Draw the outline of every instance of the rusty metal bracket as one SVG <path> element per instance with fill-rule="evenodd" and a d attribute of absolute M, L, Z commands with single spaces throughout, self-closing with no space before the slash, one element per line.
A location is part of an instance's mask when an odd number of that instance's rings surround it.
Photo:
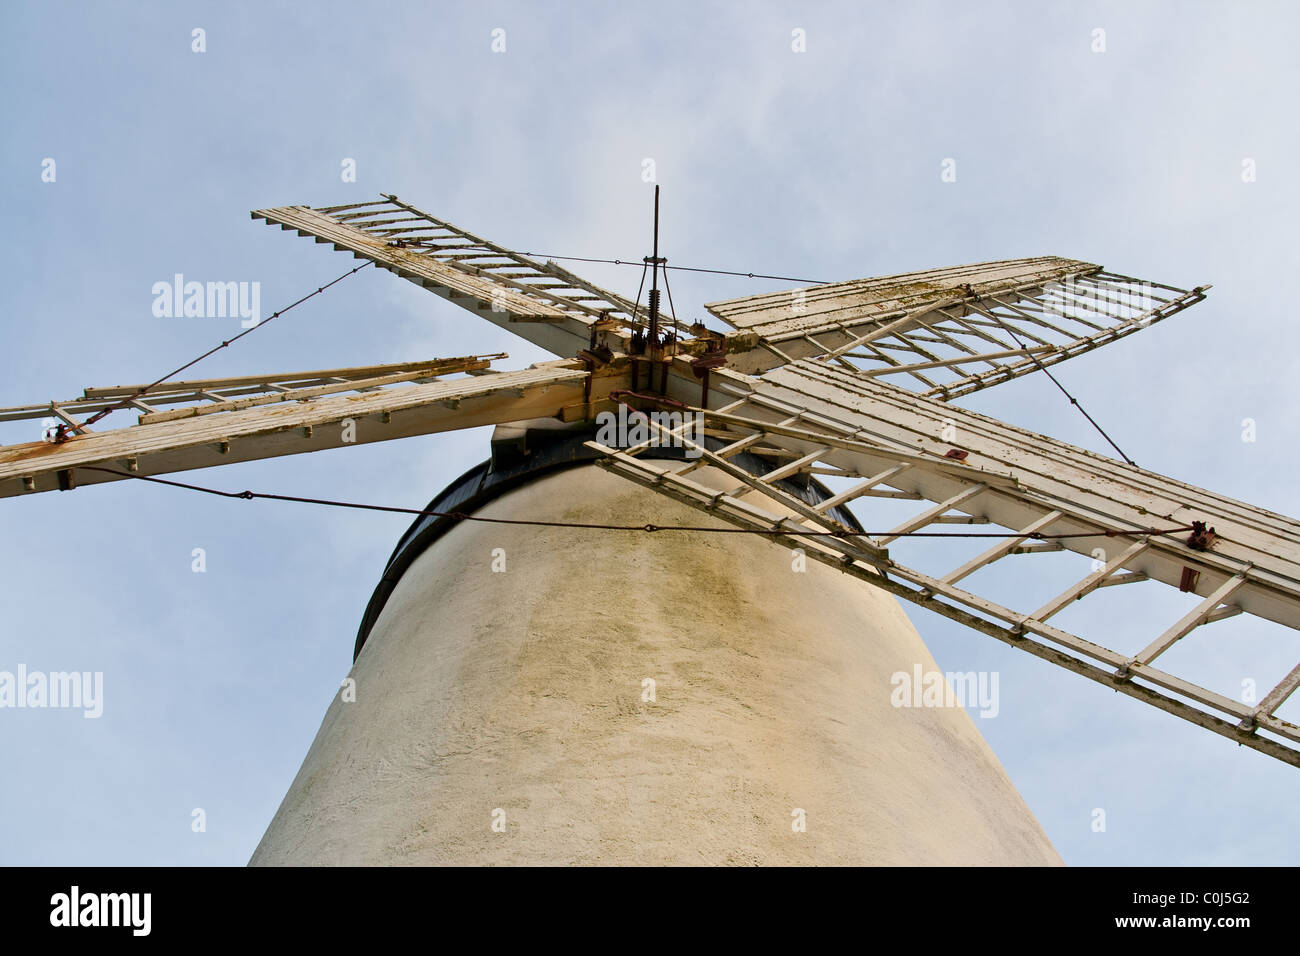
<path fill-rule="evenodd" d="M 1217 541 L 1218 537 L 1213 527 L 1207 527 L 1205 522 L 1199 521 L 1192 521 L 1192 533 L 1185 543 L 1194 550 L 1205 552 L 1211 549 Z"/>

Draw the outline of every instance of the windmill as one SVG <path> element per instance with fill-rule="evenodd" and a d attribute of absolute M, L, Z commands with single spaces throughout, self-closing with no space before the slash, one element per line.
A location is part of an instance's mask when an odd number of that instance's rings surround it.
<path fill-rule="evenodd" d="M 1159 666 L 1177 642 L 1238 613 L 1300 629 L 1300 527 L 1296 521 L 961 408 L 953 400 L 1067 360 L 1138 331 L 1203 300 L 1208 285 L 1186 289 L 1135 279 L 1087 262 L 1051 257 L 1006 260 L 752 295 L 705 306 L 730 332 L 682 322 L 672 313 L 667 260 L 658 254 L 658 189 L 654 249 L 642 264 L 651 286 L 646 304 L 599 287 L 554 262 L 508 250 L 388 195 L 368 203 L 254 210 L 253 218 L 326 244 L 410 281 L 558 356 L 517 371 L 495 369 L 502 354 L 86 390 L 79 399 L 0 409 L 0 421 L 52 419 L 48 440 L 0 447 L 0 496 L 20 495 L 494 424 L 494 460 L 424 508 L 396 551 L 358 635 L 356 667 L 387 686 L 367 704 L 335 703 L 254 862 L 637 860 L 629 843 L 658 845 L 659 859 L 697 859 L 679 848 L 706 818 L 712 828 L 698 859 L 723 861 L 751 836 L 757 862 L 866 858 L 881 862 L 1054 862 L 1054 852 L 964 713 L 890 713 L 883 678 L 898 660 L 933 661 L 890 594 L 1268 756 L 1300 766 L 1300 728 L 1276 715 L 1300 682 L 1299 665 L 1247 704 Z M 521 680 L 523 709 L 581 695 L 572 672 L 614 651 L 587 638 L 619 619 L 574 596 L 601 590 L 625 597 L 640 554 L 672 585 L 670 609 L 647 599 L 637 610 L 658 642 L 734 615 L 738 631 L 791 628 L 803 642 L 738 647 L 730 637 L 690 662 L 697 671 L 709 654 L 776 655 L 757 716 L 709 711 L 703 701 L 741 693 L 729 685 L 739 657 L 693 703 L 708 714 L 670 725 L 685 749 L 650 766 L 669 789 L 615 786 L 648 770 L 607 749 L 620 724 L 587 726 L 568 712 L 570 738 L 523 744 L 533 731 L 481 703 L 504 673 Z M 477 521 L 525 551 L 558 525 L 607 531 L 598 560 L 584 569 L 534 569 L 476 597 L 448 555 L 492 550 Z M 1174 588 L 1196 601 L 1184 615 L 1153 634 L 1077 635 L 1051 622 L 1065 607 L 1117 586 Z M 987 569 L 1062 551 L 1092 560 L 1090 569 L 1045 603 L 1012 608 L 978 585 Z M 787 849 L 806 808 L 793 804 L 805 783 L 824 807 L 847 803 L 858 819 L 883 807 L 882 828 L 840 857 Z M 890 721 L 866 760 L 834 780 L 847 743 L 836 730 L 807 727 L 821 712 L 858 713 L 862 682 L 827 689 L 828 675 L 874 668 L 870 730 Z M 526 645 L 527 627 L 489 654 L 471 627 L 429 618 L 439 607 L 471 620 L 514 601 L 542 618 L 570 671 Z M 782 590 L 769 609 L 720 594 L 715 560 Z M 767 787 L 761 767 L 799 758 L 797 738 L 814 754 L 798 779 Z M 641 430 L 614 441 L 589 425 L 614 411 Z M 790 568 L 789 554 L 817 569 L 797 588 L 762 561 Z M 91 430 L 110 410 L 135 409 L 138 423 L 113 430 Z M 720 531 L 722 557 L 673 550 Z M 447 796 L 434 824 L 421 790 L 433 779 Z M 527 476 L 543 462 L 584 466 L 532 484 Z M 548 849 L 526 848 L 520 819 L 547 833 Z M 456 649 L 429 650 L 430 635 L 459 627 Z M 925 542 L 925 568 L 898 553 L 914 540 Z M 915 508 L 902 521 L 875 522 L 883 506 Z M 518 676 L 528 655 L 550 690 Z M 778 824 L 727 823 L 739 808 Z M 565 770 L 588 747 L 600 765 Z M 757 753 L 757 725 L 779 743 Z M 712 764 L 729 756 L 746 769 L 736 775 Z M 629 705 L 643 724 L 656 700 Z M 956 546 L 981 539 L 982 551 L 963 557 Z M 511 784 L 522 788 L 501 805 L 492 796 Z M 406 740 L 398 758 L 383 749 L 394 736 Z M 565 857 L 563 832 L 585 847 Z M 567 793 L 547 792 L 547 780 L 564 780 Z M 937 827 L 932 847 L 919 833 Z"/>

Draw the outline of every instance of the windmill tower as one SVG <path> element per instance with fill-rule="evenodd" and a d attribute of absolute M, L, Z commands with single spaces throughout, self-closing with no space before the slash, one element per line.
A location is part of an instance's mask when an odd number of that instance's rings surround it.
<path fill-rule="evenodd" d="M 0 419 L 55 417 L 51 441 L 0 447 L 0 495 L 19 495 L 494 423 L 492 458 L 437 496 L 399 543 L 365 614 L 349 684 L 335 699 L 293 785 L 253 857 L 253 863 L 1058 863 L 1057 856 L 963 709 L 907 698 L 936 665 L 894 598 L 902 598 L 1243 745 L 1300 765 L 1300 729 L 1275 714 L 1300 681 L 1299 666 L 1251 705 L 1157 667 L 1157 658 L 1199 628 L 1241 613 L 1300 628 L 1300 528 L 1295 521 L 959 408 L 951 401 L 1109 343 L 1195 304 L 1206 292 L 1139 281 L 1084 262 L 1048 257 L 993 262 L 746 297 L 707 306 L 732 332 L 683 325 L 660 305 L 658 282 L 669 273 L 655 243 L 648 307 L 593 285 L 556 264 L 517 254 L 388 196 L 372 203 L 256 210 L 252 216 L 351 253 L 428 289 L 560 357 L 519 371 L 495 371 L 495 356 L 89 390 L 78 400 L 0 410 Z M 1105 587 L 1172 587 L 1198 600 L 1158 635 L 1110 635 L 1116 649 L 1049 623 L 1059 611 Z M 1091 568 L 1043 605 L 1019 610 L 996 601 L 979 583 L 986 568 L 1063 550 L 1092 560 Z M 124 406 L 141 412 L 136 426 L 92 433 L 87 425 Z M 926 542 L 924 567 L 901 553 L 918 539 Z M 884 505 L 914 509 L 901 520 L 879 523 Z"/>

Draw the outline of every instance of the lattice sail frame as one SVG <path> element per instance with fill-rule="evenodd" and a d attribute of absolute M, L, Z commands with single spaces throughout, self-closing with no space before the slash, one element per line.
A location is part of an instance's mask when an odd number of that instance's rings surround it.
<path fill-rule="evenodd" d="M 729 363 L 735 370 L 758 373 L 805 358 L 814 358 L 869 378 L 887 377 L 891 383 L 920 391 L 925 396 L 949 400 L 1058 363 L 1145 328 L 1202 300 L 1209 285 L 1185 290 L 1105 271 L 1101 266 L 1055 256 L 992 262 L 823 285 L 722 301 L 705 306 L 711 313 L 737 329 L 757 334 L 757 348 Z"/>
<path fill-rule="evenodd" d="M 639 459 L 637 449 L 598 448 L 604 468 L 739 526 L 778 533 L 771 538 L 995 638 L 1293 765 L 1300 765 L 1300 729 L 1275 714 L 1300 683 L 1300 665 L 1281 678 L 1259 704 L 1251 707 L 1155 667 L 1154 661 L 1196 628 L 1244 612 L 1300 630 L 1300 523 L 943 403 L 952 398 L 1051 365 L 1139 330 L 1201 300 L 1208 285 L 1188 290 L 1130 279 L 1089 263 L 1051 257 L 1012 260 L 843 283 L 714 303 L 710 309 L 737 329 L 726 336 L 664 319 L 680 336 L 660 349 L 629 355 L 648 324 L 638 306 L 549 262 L 537 262 L 387 196 L 379 201 L 321 208 L 294 206 L 254 211 L 252 216 L 365 258 L 562 357 L 504 373 L 480 367 L 494 356 L 167 384 L 129 402 L 141 419 L 129 428 L 87 434 L 75 417 L 136 396 L 138 386 L 87 390 L 80 399 L 0 410 L 0 422 L 51 416 L 73 427 L 70 441 L 0 446 L 0 497 L 538 417 L 576 420 L 633 400 L 644 365 L 663 369 L 662 391 L 682 409 L 698 405 L 725 447 L 684 465 Z M 1059 610 L 1099 589 L 1149 580 L 1196 594 L 1202 602 L 1135 653 L 1113 650 L 1048 623 Z M 980 595 L 967 579 L 1012 555 L 1067 549 L 1087 554 L 1100 545 L 1111 558 L 1042 607 L 1020 612 Z M 903 565 L 888 553 L 897 535 L 951 523 L 993 523 L 1013 532 L 976 557 L 932 573 Z M 927 501 L 911 519 L 872 539 L 836 524 L 829 509 L 881 498 Z M 851 487 L 815 507 L 781 490 L 779 478 L 814 474 L 851 479 Z M 1211 523 L 1220 537 L 1209 550 L 1194 549 L 1182 535 L 1145 533 L 1162 521 Z M 727 461 L 742 448 L 775 459 L 777 467 L 760 478 Z M 737 485 L 724 493 L 691 479 L 701 465 L 729 474 Z M 957 428 L 957 460 L 939 427 L 948 420 Z M 782 515 L 754 503 L 752 491 L 778 502 Z M 886 377 L 921 385 L 922 396 L 889 383 Z M 356 426 L 352 443 L 339 438 L 346 421 Z M 835 533 L 814 539 L 796 532 L 811 528 Z M 1084 535 L 1042 542 L 1035 535 Z"/>
<path fill-rule="evenodd" d="M 648 422 L 659 440 L 679 440 L 700 454 L 686 463 L 637 458 L 648 444 L 622 450 L 591 442 L 607 470 L 743 528 L 773 533 L 774 540 L 1009 644 L 1293 765 L 1300 766 L 1300 728 L 1274 713 L 1300 684 L 1300 665 L 1284 675 L 1257 705 L 1248 705 L 1154 666 L 1157 659 L 1198 627 L 1246 612 L 1300 630 L 1300 522 L 965 411 L 811 360 L 801 360 L 758 379 L 732 374 L 718 385 L 724 400 L 703 414 L 708 429 L 728 442 L 716 452 L 691 436 L 692 422 L 670 429 Z M 1049 618 L 1101 588 L 1152 581 L 1202 596 L 1200 603 L 1134 653 L 1124 653 L 1054 626 Z M 1066 549 L 1091 557 L 1099 547 L 1108 559 L 1037 609 L 1017 610 L 992 600 L 966 581 L 976 572 L 1010 556 Z M 887 548 L 899 535 L 953 523 L 1001 526 L 1011 533 L 977 556 L 931 573 L 891 559 Z M 832 507 L 864 503 L 874 498 L 910 498 L 923 502 L 915 515 L 875 538 L 862 535 L 828 517 Z M 814 507 L 778 487 L 778 480 L 798 473 L 853 478 L 854 485 Z M 1211 551 L 1193 549 L 1186 530 L 1176 535 L 1143 533 L 1148 529 L 1177 528 L 1196 520 L 1209 521 L 1219 536 Z M 762 477 L 743 472 L 727 459 L 741 450 L 771 456 L 780 466 Z M 701 466 L 721 470 L 737 482 L 727 492 L 691 478 Z M 954 445 L 939 439 L 945 422 L 952 423 L 966 457 L 962 462 L 946 456 Z M 754 502 L 754 490 L 781 505 L 784 514 Z M 812 526 L 836 534 L 811 538 L 797 533 Z M 1036 535 L 1077 535 L 1039 544 Z M 858 509 L 855 514 L 870 527 L 869 515 Z"/>
<path fill-rule="evenodd" d="M 453 373 L 481 374 L 489 370 L 492 362 L 509 357 L 505 352 L 488 355 L 310 371 L 166 382 L 151 388 L 145 384 L 86 388 L 80 398 L 0 409 L 0 423 L 53 417 L 66 425 L 75 434 L 92 433 L 76 416 L 92 414 L 124 405 L 140 412 L 136 424 L 148 424 L 289 401 L 301 401 L 325 395 L 351 391 L 364 392 L 401 383 L 422 383 Z M 148 399 L 138 397 L 146 388 Z"/>
<path fill-rule="evenodd" d="M 571 272 L 552 261 L 543 262 L 491 242 L 386 194 L 382 200 L 331 207 L 288 206 L 252 211 L 252 217 L 352 253 L 413 282 L 562 357 L 573 356 L 590 341 L 592 327 L 600 323 L 601 328 L 646 329 L 649 323 L 646 309 Z M 686 331 L 671 315 L 661 308 L 661 326 Z"/>
<path fill-rule="evenodd" d="M 141 387 L 88 388 L 81 399 L 0 409 L 0 422 L 49 418 L 67 423 L 76 435 L 62 444 L 39 441 L 0 446 L 0 498 L 143 476 L 152 476 L 213 466 L 558 414 L 557 409 L 582 402 L 589 389 L 587 372 L 576 362 L 541 363 L 529 369 L 499 372 L 488 367 L 496 355 L 364 367 L 178 382 L 148 393 L 149 401 L 128 401 Z M 89 432 L 74 415 L 100 411 L 125 401 L 141 413 L 135 426 Z"/>

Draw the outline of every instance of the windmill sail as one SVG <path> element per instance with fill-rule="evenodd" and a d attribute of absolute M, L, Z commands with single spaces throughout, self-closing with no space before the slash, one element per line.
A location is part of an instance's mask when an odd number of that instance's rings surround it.
<path fill-rule="evenodd" d="M 36 441 L 0 446 L 0 498 L 140 476 L 148 476 L 537 417 L 563 416 L 565 407 L 583 403 L 589 375 L 578 363 L 555 362 L 526 370 L 485 374 L 487 359 L 478 358 L 420 363 L 173 383 L 137 403 L 142 412 L 136 425 L 100 432 L 83 432 L 62 443 Z M 139 392 L 138 385 L 86 390 L 82 399 L 0 410 L 0 422 L 59 416 L 81 431 L 74 413 L 99 411 Z M 156 406 L 196 399 L 201 403 L 162 411 Z M 443 379 L 437 377 L 460 371 L 480 372 L 476 377 Z"/>
<path fill-rule="evenodd" d="M 1300 667 L 1282 676 L 1259 704 L 1249 705 L 1158 668 L 1155 660 L 1197 628 L 1243 612 L 1300 630 L 1300 522 L 816 361 L 805 358 L 758 378 L 722 371 L 715 373 L 715 392 L 729 398 L 704 415 L 708 427 L 724 446 L 713 450 L 678 430 L 677 439 L 695 447 L 700 457 L 688 464 L 640 459 L 641 447 L 620 450 L 592 442 L 608 470 L 753 531 L 777 532 L 775 539 L 931 610 L 1300 767 L 1300 728 L 1274 714 L 1300 682 Z M 1113 649 L 1048 623 L 1060 610 L 1104 587 L 1155 582 L 1202 598 L 1194 609 L 1130 651 Z M 995 562 L 1063 549 L 1097 558 L 1098 566 L 1041 607 L 1014 610 L 988 597 L 967 579 Z M 904 535 L 951 523 L 989 524 L 1009 532 L 979 556 L 927 571 L 907 566 L 889 554 L 890 545 Z M 845 478 L 851 486 L 815 507 L 808 505 L 776 483 L 795 474 Z M 918 500 L 917 513 L 886 531 L 871 523 L 870 501 L 881 498 Z M 782 466 L 762 476 L 741 475 L 726 459 L 740 449 L 771 456 Z M 857 504 L 859 521 L 880 534 L 871 537 L 833 521 L 832 507 Z M 727 493 L 692 479 L 691 472 L 707 465 L 737 479 Z M 768 512 L 745 499 L 754 490 L 786 507 L 793 517 Z M 801 535 L 811 526 L 838 533 L 820 537 Z"/>
<path fill-rule="evenodd" d="M 590 343 L 593 326 L 602 319 L 614 327 L 644 328 L 648 323 L 645 311 L 629 300 L 593 284 L 551 262 L 541 262 L 477 236 L 387 195 L 382 201 L 320 208 L 292 206 L 252 211 L 252 217 L 355 254 L 421 286 L 559 356 L 571 356 Z"/>
<path fill-rule="evenodd" d="M 727 300 L 705 306 L 713 315 L 736 328 L 757 335 L 757 348 L 730 363 L 736 370 L 757 373 L 809 357 L 872 379 L 880 377 L 928 396 L 948 400 L 1060 362 L 1140 330 L 1200 301 L 1209 285 L 1186 290 L 1111 273 L 1092 263 L 1054 257 L 1000 261 L 829 284 Z"/>

